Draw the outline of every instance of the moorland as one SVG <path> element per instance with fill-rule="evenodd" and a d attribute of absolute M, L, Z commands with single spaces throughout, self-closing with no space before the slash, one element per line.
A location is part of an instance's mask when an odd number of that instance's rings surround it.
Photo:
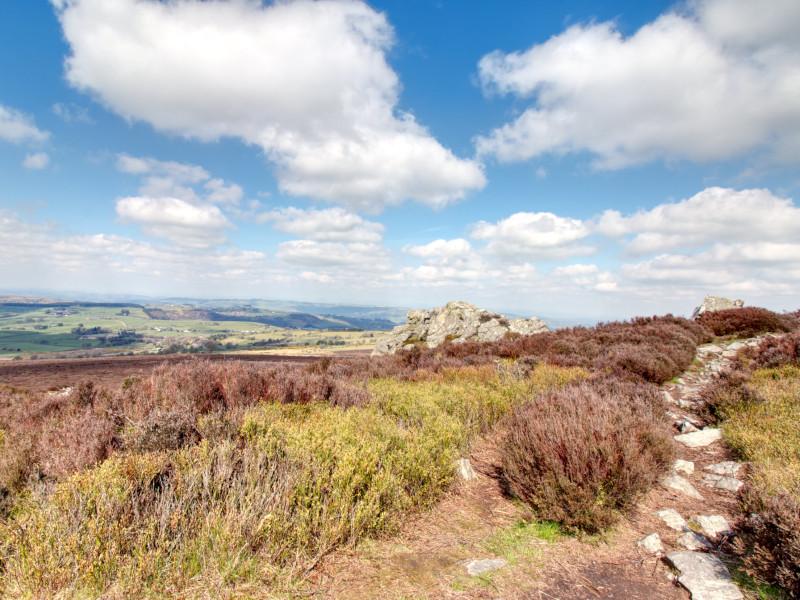
<path fill-rule="evenodd" d="M 739 351 L 732 366 L 701 391 L 703 424 L 723 427 L 728 453 L 748 462 L 747 482 L 738 499 L 742 518 L 725 558 L 751 597 L 797 597 L 800 592 L 800 395 L 800 313 L 778 314 L 756 307 L 709 312 L 692 321 L 670 315 L 556 330 L 525 337 L 510 335 L 497 342 L 446 343 L 436 349 L 416 346 L 382 357 L 326 357 L 304 364 L 194 360 L 162 365 L 108 388 L 88 378 L 64 390 L 46 392 L 0 386 L 0 589 L 6 598 L 255 598 L 328 596 L 333 588 L 322 575 L 349 561 L 361 561 L 376 544 L 386 544 L 410 522 L 436 512 L 464 491 L 455 469 L 459 458 L 494 457 L 481 477 L 492 481 L 520 520 L 493 531 L 490 549 L 521 569 L 535 565 L 529 579 L 448 577 L 434 588 L 410 580 L 394 587 L 350 579 L 346 589 L 367 589 L 370 597 L 526 597 L 540 563 L 528 549 L 545 540 L 567 540 L 591 555 L 635 516 L 637 503 L 651 493 L 674 460 L 673 430 L 659 386 L 694 368 L 698 345 L 764 336 Z"/>

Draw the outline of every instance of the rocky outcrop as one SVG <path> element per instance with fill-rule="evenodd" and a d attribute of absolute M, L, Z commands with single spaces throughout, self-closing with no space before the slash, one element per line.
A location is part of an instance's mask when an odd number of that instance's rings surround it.
<path fill-rule="evenodd" d="M 481 309 L 476 306 L 465 302 L 456 301 L 430 311 L 418 310 L 407 313 L 407 325 L 395 327 L 389 335 L 378 340 L 372 355 L 377 356 L 393 353 L 402 348 L 418 343 L 423 343 L 430 347 L 435 347 L 447 341 L 457 342 L 474 341 L 496 341 L 501 339 L 508 333 L 527 335 L 548 331 L 546 324 L 538 318 L 511 320 L 500 314 Z"/>
<path fill-rule="evenodd" d="M 735 308 L 740 308 L 744 306 L 744 300 L 734 300 L 727 298 L 711 295 L 707 295 L 702 302 L 700 306 L 695 309 L 692 316 L 693 319 L 706 312 L 713 311 Z"/>

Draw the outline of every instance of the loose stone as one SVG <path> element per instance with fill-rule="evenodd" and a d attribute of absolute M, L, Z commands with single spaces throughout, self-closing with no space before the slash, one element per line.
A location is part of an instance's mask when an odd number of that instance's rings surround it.
<path fill-rule="evenodd" d="M 672 475 L 665 477 L 662 481 L 663 485 L 681 492 L 695 499 L 703 499 L 702 495 L 693 487 L 689 481 L 677 475 Z"/>
<path fill-rule="evenodd" d="M 715 489 L 724 490 L 732 492 L 737 492 L 744 485 L 743 482 L 731 477 L 713 474 L 709 474 L 704 477 L 702 482 L 704 486 L 710 487 Z"/>
<path fill-rule="evenodd" d="M 686 521 L 682 517 L 675 509 L 670 508 L 659 511 L 655 514 L 669 527 L 677 531 L 684 531 L 687 527 Z"/>
<path fill-rule="evenodd" d="M 467 573 L 472 576 L 480 576 L 496 570 L 506 565 L 507 561 L 501 558 L 495 559 L 479 559 L 470 561 L 466 566 Z"/>
<path fill-rule="evenodd" d="M 712 428 L 708 427 L 696 432 L 677 435 L 673 437 L 677 442 L 681 443 L 688 447 L 692 448 L 705 447 L 721 439 L 722 433 L 722 429 L 718 428 Z"/>
<path fill-rule="evenodd" d="M 657 533 L 653 533 L 637 541 L 637 545 L 641 547 L 650 554 L 662 554 L 664 550 L 663 545 L 659 536 Z"/>
<path fill-rule="evenodd" d="M 681 551 L 668 554 L 666 559 L 676 569 L 680 571 L 678 582 L 690 592 L 692 600 L 743 600 L 743 595 L 733 581 L 727 568 L 716 555 L 686 551 Z"/>
<path fill-rule="evenodd" d="M 677 539 L 677 543 L 689 550 L 696 550 L 700 549 L 707 550 L 713 550 L 713 546 L 704 535 L 691 531 L 687 531 Z"/>
<path fill-rule="evenodd" d="M 700 527 L 704 535 L 709 538 L 714 539 L 722 535 L 730 535 L 732 532 L 729 524 L 723 515 L 695 515 L 690 518 L 690 522 Z"/>

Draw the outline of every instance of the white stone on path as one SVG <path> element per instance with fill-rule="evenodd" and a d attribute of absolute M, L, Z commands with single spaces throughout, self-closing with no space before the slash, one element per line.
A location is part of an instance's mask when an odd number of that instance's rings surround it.
<path fill-rule="evenodd" d="M 700 527 L 706 537 L 713 539 L 721 535 L 728 535 L 732 533 L 728 522 L 723 515 L 695 515 L 690 518 L 690 522 Z"/>
<path fill-rule="evenodd" d="M 717 463 L 704 467 L 703 470 L 715 474 L 736 478 L 744 463 L 733 461 L 725 461 L 723 462 Z"/>
<path fill-rule="evenodd" d="M 650 554 L 662 554 L 664 550 L 660 537 L 657 533 L 653 533 L 637 541 L 637 545 L 641 547 Z"/>
<path fill-rule="evenodd" d="M 713 550 L 713 546 L 704 535 L 691 531 L 686 531 L 684 534 L 677 538 L 677 543 L 688 550 L 696 550 L 700 549 L 707 550 Z"/>
<path fill-rule="evenodd" d="M 677 531 L 683 531 L 687 528 L 686 522 L 678 512 L 674 509 L 670 508 L 659 511 L 655 514 L 669 527 Z"/>
<path fill-rule="evenodd" d="M 498 569 L 506 565 L 507 561 L 501 557 L 496 559 L 479 559 L 470 561 L 466 566 L 467 573 L 472 576 L 480 576 Z"/>
<path fill-rule="evenodd" d="M 470 463 L 469 459 L 462 458 L 456 460 L 456 468 L 458 473 L 464 480 L 468 481 L 472 481 L 477 479 L 477 475 L 474 470 Z"/>
<path fill-rule="evenodd" d="M 692 600 L 743 600 L 743 595 L 733 581 L 727 568 L 717 556 L 710 554 L 684 551 L 669 553 L 666 558 L 673 567 L 681 572 L 677 581 L 690 592 Z"/>
<path fill-rule="evenodd" d="M 722 433 L 722 428 L 712 428 L 708 427 L 696 432 L 687 433 L 674 436 L 674 439 L 678 442 L 688 447 L 692 448 L 705 447 L 721 439 Z"/>
<path fill-rule="evenodd" d="M 744 485 L 743 482 L 733 478 L 721 475 L 709 474 L 704 477 L 702 482 L 705 486 L 725 491 L 736 492 Z"/>
<path fill-rule="evenodd" d="M 686 475 L 693 475 L 695 468 L 693 462 L 680 459 L 677 459 L 673 466 L 673 471 Z"/>
<path fill-rule="evenodd" d="M 695 499 L 703 499 L 702 495 L 684 478 L 677 475 L 671 475 L 666 477 L 662 481 L 663 485 L 681 492 Z"/>

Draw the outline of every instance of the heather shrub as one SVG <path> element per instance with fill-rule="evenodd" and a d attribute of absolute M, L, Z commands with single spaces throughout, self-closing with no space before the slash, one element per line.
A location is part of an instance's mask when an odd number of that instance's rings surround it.
<path fill-rule="evenodd" d="M 747 546 L 750 550 L 743 558 L 748 573 L 761 583 L 776 584 L 788 591 L 793 598 L 800 598 L 800 488 L 793 493 L 777 493 L 771 495 L 750 485 L 743 488 L 741 495 L 743 512 L 748 515 L 738 526 L 739 533 L 745 537 Z"/>
<path fill-rule="evenodd" d="M 740 366 L 739 368 L 728 369 L 721 372 L 718 379 L 702 388 L 699 393 L 701 404 L 700 412 L 709 423 L 719 423 L 737 409 L 747 404 L 756 404 L 762 401 L 756 391 L 749 386 L 750 375 L 748 371 Z"/>
<path fill-rule="evenodd" d="M 670 462 L 672 447 L 668 429 L 664 421 L 664 407 L 657 388 L 651 384 L 603 378 L 583 382 L 537 395 L 514 411 L 501 447 L 503 458 L 503 481 L 509 492 L 531 506 L 539 518 L 557 522 L 569 529 L 590 532 L 601 531 L 615 522 L 620 513 L 630 508 L 654 482 L 659 474 Z"/>
<path fill-rule="evenodd" d="M 131 450 L 142 452 L 161 450 L 175 450 L 199 443 L 201 436 L 196 426 L 196 417 L 190 413 L 179 411 L 168 411 L 156 410 L 148 415 L 146 419 L 131 429 L 125 436 L 125 447 Z"/>
<path fill-rule="evenodd" d="M 778 314 L 763 308 L 751 307 L 746 307 L 705 312 L 698 316 L 696 321 L 712 330 L 715 336 L 753 337 L 762 333 L 773 332 L 785 332 L 791 330 L 792 318 Z"/>
<path fill-rule="evenodd" d="M 778 337 L 766 337 L 752 352 L 754 355 L 753 366 L 758 367 L 776 367 L 787 364 L 800 364 L 800 330 Z"/>

